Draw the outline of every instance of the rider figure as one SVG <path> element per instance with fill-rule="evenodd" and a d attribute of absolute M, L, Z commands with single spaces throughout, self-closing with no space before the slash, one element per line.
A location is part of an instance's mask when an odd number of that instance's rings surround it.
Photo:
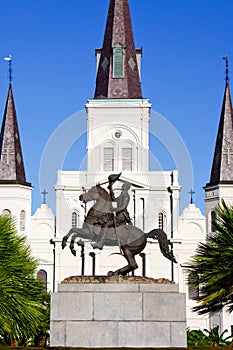
<path fill-rule="evenodd" d="M 107 215 L 104 216 L 105 220 L 104 219 L 101 223 L 101 229 L 99 241 L 91 245 L 93 246 L 91 247 L 101 249 L 103 248 L 105 239 L 106 239 L 108 227 L 109 227 L 113 224 L 114 225 L 122 223 L 127 223 L 132 225 L 132 223 L 128 212 L 127 209 L 130 199 L 129 193 L 128 192 L 131 186 L 130 182 L 123 181 L 122 180 L 123 184 L 121 191 L 121 195 L 117 198 L 114 197 L 114 195 L 112 187 L 113 183 L 119 178 L 121 174 L 117 175 L 110 175 L 109 178 L 109 184 L 108 188 L 109 188 L 112 201 L 116 203 L 117 204 L 116 208 L 112 208 L 112 212 L 116 212 L 116 219 L 114 218 L 113 222 L 108 220 L 107 219 Z"/>
<path fill-rule="evenodd" d="M 121 195 L 113 201 L 117 204 L 116 208 L 114 208 L 113 207 L 112 212 L 116 212 L 116 220 L 117 224 L 119 224 L 125 222 L 132 225 L 132 223 L 127 209 L 130 199 L 129 193 L 128 192 L 131 186 L 131 185 L 129 182 L 123 181 L 123 185 L 121 191 Z"/>

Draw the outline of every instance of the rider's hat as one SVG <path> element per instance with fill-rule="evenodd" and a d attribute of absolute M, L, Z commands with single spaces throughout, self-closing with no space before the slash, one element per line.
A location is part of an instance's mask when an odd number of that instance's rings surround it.
<path fill-rule="evenodd" d="M 108 179 L 109 183 L 113 183 L 119 179 L 122 173 L 118 173 L 120 174 L 113 174 L 109 175 Z"/>

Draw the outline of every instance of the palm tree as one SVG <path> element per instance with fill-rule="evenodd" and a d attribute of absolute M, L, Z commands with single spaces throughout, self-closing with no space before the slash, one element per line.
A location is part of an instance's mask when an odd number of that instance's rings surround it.
<path fill-rule="evenodd" d="M 45 308 L 43 315 L 43 319 L 42 319 L 36 332 L 36 335 L 32 343 L 32 346 L 41 347 L 41 346 L 45 347 L 47 344 L 49 340 L 50 320 L 50 297 L 51 297 L 50 293 L 48 293 L 44 291 L 41 295 L 41 301 Z"/>
<path fill-rule="evenodd" d="M 223 199 L 221 203 L 216 209 L 217 218 L 213 225 L 216 231 L 208 235 L 205 243 L 200 243 L 195 254 L 186 266 L 189 273 L 188 282 L 191 287 L 199 290 L 195 298 L 198 302 L 194 310 L 201 314 L 219 311 L 225 306 L 229 313 L 233 311 L 233 206 L 226 204 Z"/>
<path fill-rule="evenodd" d="M 15 226 L 14 220 L 7 216 L 0 216 L 0 335 L 4 338 L 7 343 L 18 343 L 20 340 L 32 337 L 36 332 L 43 317 L 43 305 L 40 301 L 41 297 L 42 286 L 40 281 L 34 277 L 36 272 L 37 262 L 31 255 L 30 249 L 26 243 L 26 238 L 17 234 Z"/>

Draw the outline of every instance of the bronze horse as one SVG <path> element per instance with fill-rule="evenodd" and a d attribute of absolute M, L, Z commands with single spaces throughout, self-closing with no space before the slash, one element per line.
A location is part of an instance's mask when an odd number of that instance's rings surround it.
<path fill-rule="evenodd" d="M 173 262 L 176 263 L 175 257 L 169 247 L 166 233 L 159 229 L 154 229 L 148 233 L 145 233 L 137 227 L 130 225 L 118 226 L 114 221 L 111 212 L 112 204 L 110 195 L 104 188 L 98 185 L 92 187 L 89 191 L 83 194 L 78 198 L 85 203 L 94 200 L 95 204 L 91 208 L 87 214 L 82 228 L 71 228 L 68 234 L 62 238 L 62 248 L 65 248 L 68 239 L 71 235 L 70 249 L 73 255 L 76 255 L 76 251 L 74 248 L 76 238 L 80 238 L 89 239 L 96 242 L 101 229 L 101 218 L 104 216 L 109 215 L 109 226 L 107 236 L 104 244 L 108 246 L 120 246 L 122 255 L 126 258 L 128 265 L 108 274 L 115 275 L 125 275 L 131 271 L 135 270 L 138 266 L 135 260 L 135 255 L 139 254 L 145 247 L 147 243 L 147 238 L 158 239 L 161 252 L 167 258 Z"/>

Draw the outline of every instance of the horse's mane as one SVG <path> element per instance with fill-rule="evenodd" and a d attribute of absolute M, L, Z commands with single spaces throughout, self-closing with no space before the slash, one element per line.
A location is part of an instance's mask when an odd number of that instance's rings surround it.
<path fill-rule="evenodd" d="M 103 199 L 109 202 L 111 202 L 111 197 L 109 193 L 102 187 L 100 186 L 102 185 L 98 184 L 96 185 L 98 192 Z"/>

